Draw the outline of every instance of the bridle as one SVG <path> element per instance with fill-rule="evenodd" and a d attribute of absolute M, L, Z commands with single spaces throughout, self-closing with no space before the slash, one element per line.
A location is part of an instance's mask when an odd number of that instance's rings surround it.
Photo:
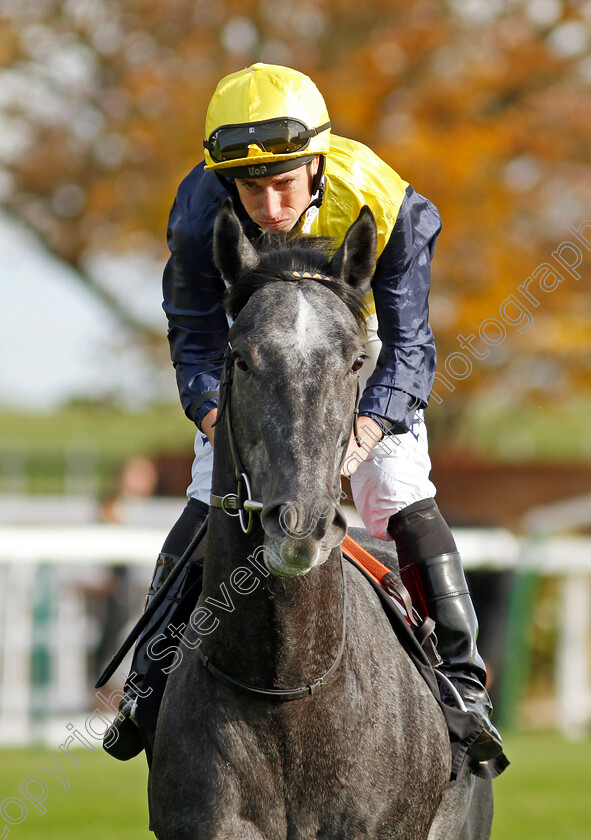
<path fill-rule="evenodd" d="M 210 493 L 210 506 L 224 511 L 227 515 L 238 518 L 242 530 L 246 535 L 252 531 L 254 513 L 260 514 L 263 509 L 263 503 L 252 498 L 252 491 L 249 477 L 241 461 L 231 420 L 231 388 L 233 380 L 233 367 L 234 363 L 231 344 L 229 341 L 224 356 L 224 361 L 219 391 L 219 401 L 218 414 L 214 426 L 218 425 L 225 413 L 227 413 L 226 425 L 236 491 L 222 496 Z M 290 275 L 296 280 L 320 280 L 331 282 L 331 278 L 319 272 L 299 271 L 291 271 Z M 358 424 L 360 391 L 359 378 L 357 378 L 357 387 L 353 423 L 353 431 L 356 442 L 360 447 L 361 443 L 358 431 Z M 202 399 L 218 395 L 214 390 L 203 395 Z"/>
<path fill-rule="evenodd" d="M 246 534 L 251 532 L 253 524 L 253 514 L 262 512 L 263 502 L 252 499 L 252 492 L 250 480 L 241 460 L 231 420 L 231 389 L 233 378 L 234 362 L 231 343 L 229 341 L 224 356 L 224 364 L 220 384 L 219 395 L 220 399 L 217 416 L 214 426 L 219 424 L 223 416 L 227 413 L 226 424 L 234 480 L 236 484 L 236 492 L 221 496 L 210 493 L 210 506 L 222 509 L 227 515 L 238 518 L 242 531 Z"/>
<path fill-rule="evenodd" d="M 231 420 L 231 397 L 234 362 L 231 343 L 229 341 L 224 356 L 224 362 L 220 385 L 218 414 L 214 425 L 218 425 L 225 414 L 229 449 L 236 492 L 223 495 L 210 494 L 210 506 L 224 511 L 227 515 L 238 518 L 242 530 L 246 535 L 252 531 L 254 513 L 260 514 L 263 508 L 263 503 L 252 498 L 252 492 L 250 480 L 241 460 L 236 439 Z M 329 669 L 320 677 L 303 686 L 292 689 L 270 689 L 257 687 L 234 678 L 213 664 L 200 645 L 195 649 L 205 668 L 218 680 L 242 693 L 262 699 L 284 701 L 290 701 L 313 695 L 324 685 L 337 669 L 342 659 L 346 641 L 346 612 L 347 608 L 346 577 L 342 553 L 340 560 L 342 584 L 342 629 L 340 646 L 335 659 Z M 360 387 L 357 379 L 357 391 L 353 426 L 356 439 L 358 440 L 357 422 Z"/>
<path fill-rule="evenodd" d="M 238 517 L 242 531 L 247 535 L 251 532 L 253 525 L 253 514 L 260 514 L 264 506 L 261 501 L 253 499 L 251 485 L 248 474 L 241 461 L 231 419 L 231 388 L 233 380 L 234 359 L 232 353 L 232 346 L 229 341 L 224 356 L 224 361 L 219 391 L 219 400 L 218 413 L 214 426 L 218 425 L 226 413 L 226 427 L 234 480 L 236 484 L 236 493 L 228 493 L 223 496 L 210 493 L 210 506 L 222 510 L 231 517 Z M 357 378 L 356 394 L 353 425 L 354 438 L 361 445 L 358 430 L 358 424 L 360 392 L 359 378 Z"/>

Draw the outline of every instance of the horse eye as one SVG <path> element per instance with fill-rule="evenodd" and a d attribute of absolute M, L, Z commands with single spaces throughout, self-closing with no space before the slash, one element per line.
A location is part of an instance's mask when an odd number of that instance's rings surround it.
<path fill-rule="evenodd" d="M 362 367 L 363 363 L 367 357 L 365 354 L 358 356 L 352 366 L 352 371 L 357 372 Z"/>
<path fill-rule="evenodd" d="M 248 365 L 244 359 L 240 358 L 236 358 L 235 361 L 236 365 L 238 369 L 244 372 L 248 372 L 250 370 L 249 369 Z"/>

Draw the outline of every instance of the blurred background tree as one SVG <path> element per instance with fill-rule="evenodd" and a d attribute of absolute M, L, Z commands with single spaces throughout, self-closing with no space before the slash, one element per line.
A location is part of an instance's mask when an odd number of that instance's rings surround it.
<path fill-rule="evenodd" d="M 440 209 L 444 224 L 434 260 L 431 307 L 441 373 L 452 354 L 463 350 L 458 337 L 474 335 L 511 294 L 526 302 L 518 289 L 564 240 L 575 240 L 569 228 L 591 218 L 589 115 L 591 111 L 591 0 L 213 0 L 0 0 L 0 209 L 35 233 L 43 246 L 75 271 L 74 278 L 117 318 L 115 362 L 128 368 L 124 401 L 118 394 L 88 392 L 53 416 L 5 413 L 0 393 L 0 494 L 110 495 L 122 465 L 133 455 L 150 456 L 171 483 L 165 494 L 181 495 L 187 482 L 193 431 L 177 405 L 145 404 L 175 391 L 162 312 L 155 316 L 166 249 L 166 221 L 180 179 L 201 159 L 204 113 L 219 77 L 257 61 L 291 65 L 311 75 L 325 96 L 335 132 L 367 143 Z M 584 250 L 579 281 L 568 275 L 550 295 L 538 291 L 540 306 L 529 308 L 531 327 L 510 326 L 485 359 L 472 359 L 470 376 L 454 381 L 454 391 L 440 387 L 428 413 L 436 460 L 451 462 L 447 484 L 436 477 L 439 495 L 461 525 L 470 520 L 468 497 L 485 521 L 519 523 L 524 510 L 536 503 L 534 485 L 553 488 L 552 498 L 539 493 L 536 504 L 587 492 L 591 353 L 589 274 L 591 252 Z M 535 674 L 550 681 L 554 607 L 559 596 L 545 589 L 533 622 Z M 490 459 L 569 460 L 584 473 L 518 475 L 503 464 L 471 474 L 464 467 L 473 453 Z M 3 322 L 19 321 L 31 352 L 51 354 L 53 347 L 35 343 L 26 310 L 16 309 L 8 288 Z M 137 370 L 145 362 L 156 383 L 143 403 L 137 396 L 147 383 Z M 36 399 L 37 370 L 22 385 Z M 116 355 L 123 344 L 135 351 L 132 364 Z M 3 359 L 9 368 L 14 360 L 10 343 Z M 525 625 L 529 616 L 521 603 L 519 612 Z"/>
<path fill-rule="evenodd" d="M 112 309 L 135 342 L 158 364 L 168 364 L 164 336 L 142 312 L 142 283 L 129 281 L 125 265 L 145 266 L 143 283 L 157 284 L 166 255 L 166 219 L 180 178 L 201 159 L 202 125 L 207 104 L 218 78 L 256 60 L 291 65 L 311 75 L 325 95 L 335 131 L 367 143 L 440 208 L 444 223 L 435 261 L 431 310 L 441 363 L 460 348 L 457 336 L 476 333 L 484 319 L 499 317 L 499 306 L 569 234 L 568 228 L 590 216 L 589 117 L 591 110 L 591 3 L 556 0 L 368 0 L 363 4 L 349 0 L 168 0 L 0 0 L 0 199 L 7 212 L 34 230 L 51 251 L 76 269 L 79 279 Z M 569 277 L 534 310 L 531 329 L 507 328 L 507 337 L 431 411 L 431 423 L 449 432 L 471 406 L 486 404 L 508 408 L 535 400 L 561 406 L 575 394 L 588 393 L 591 349 L 590 304 L 584 281 Z M 580 270 L 589 278 L 589 251 Z"/>

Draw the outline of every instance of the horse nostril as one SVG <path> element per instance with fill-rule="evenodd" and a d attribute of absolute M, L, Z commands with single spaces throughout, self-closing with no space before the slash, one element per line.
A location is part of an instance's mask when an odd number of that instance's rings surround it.
<path fill-rule="evenodd" d="M 267 534 L 274 539 L 281 539 L 286 537 L 292 539 L 303 539 L 313 533 L 317 526 L 318 520 L 313 509 L 309 510 L 305 505 L 294 502 L 287 502 L 267 506 L 262 512 L 262 524 Z"/>
<path fill-rule="evenodd" d="M 306 530 L 303 526 L 303 517 L 299 506 L 295 503 L 290 502 L 282 505 L 279 515 L 279 524 L 284 535 L 293 538 L 300 538 L 307 535 L 305 532 Z"/>
<path fill-rule="evenodd" d="M 333 521 L 333 526 L 346 532 L 348 526 L 347 521 L 342 510 L 340 506 L 337 506 L 335 510 Z"/>
<path fill-rule="evenodd" d="M 317 529 L 319 525 L 319 518 L 314 506 L 298 502 L 291 501 L 281 503 L 269 504 L 263 510 L 261 517 L 264 529 L 269 536 L 274 539 L 281 539 L 286 538 L 300 540 L 312 535 Z"/>
<path fill-rule="evenodd" d="M 347 522 L 341 508 L 337 505 L 335 509 L 331 525 L 327 529 L 333 539 L 331 540 L 336 545 L 341 543 L 347 531 Z"/>
<path fill-rule="evenodd" d="M 287 538 L 293 540 L 303 540 L 309 537 L 319 541 L 328 536 L 335 545 L 339 543 L 346 533 L 347 523 L 339 506 L 331 499 L 322 499 L 322 505 L 317 501 L 313 504 L 306 504 L 295 502 L 269 504 L 264 509 L 261 516 L 263 527 L 268 536 L 275 540 L 281 540 Z"/>
<path fill-rule="evenodd" d="M 282 504 L 273 504 L 265 507 L 261 514 L 261 520 L 264 530 L 268 536 L 274 539 L 280 539 L 284 534 L 281 524 L 281 513 L 283 506 Z"/>

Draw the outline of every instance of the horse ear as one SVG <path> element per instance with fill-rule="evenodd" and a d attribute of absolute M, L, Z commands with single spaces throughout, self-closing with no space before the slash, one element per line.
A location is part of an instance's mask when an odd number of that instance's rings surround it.
<path fill-rule="evenodd" d="M 349 228 L 342 244 L 333 257 L 331 263 L 331 274 L 357 288 L 368 284 L 374 274 L 377 245 L 377 229 L 374 217 L 369 207 L 365 205 L 361 210 L 357 219 Z"/>
<path fill-rule="evenodd" d="M 259 257 L 257 252 L 246 236 L 233 207 L 232 201 L 228 198 L 224 203 L 219 211 L 214 225 L 213 240 L 213 247 L 214 261 L 225 283 L 229 287 L 242 275 L 255 269 L 259 264 Z"/>

